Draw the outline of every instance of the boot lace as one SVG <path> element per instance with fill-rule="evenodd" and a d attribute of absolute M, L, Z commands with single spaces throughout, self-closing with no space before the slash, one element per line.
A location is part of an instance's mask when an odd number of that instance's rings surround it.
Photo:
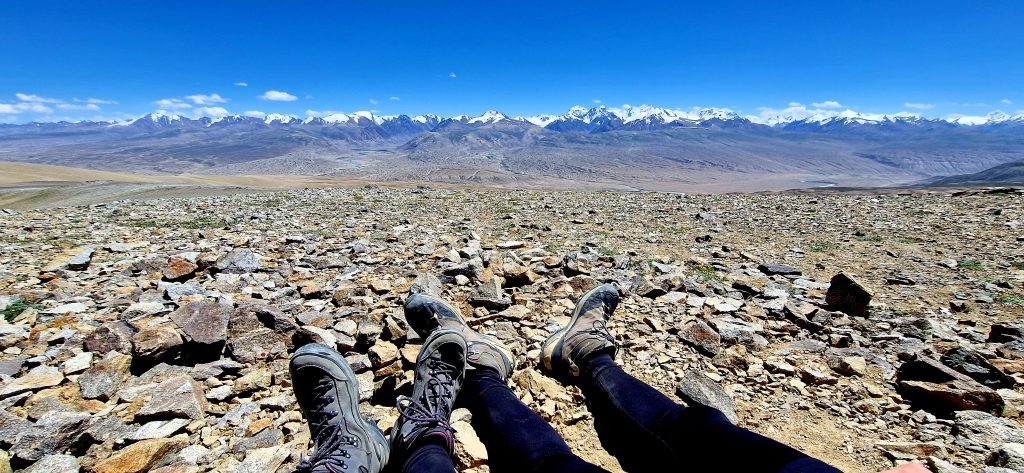
<path fill-rule="evenodd" d="M 303 460 L 296 467 L 295 473 L 308 473 L 318 466 L 324 466 L 330 471 L 349 470 L 346 462 L 351 456 L 345 447 L 359 447 L 358 437 L 343 434 L 339 425 L 329 423 L 339 413 L 332 408 L 335 398 L 333 394 L 334 384 L 331 379 L 325 378 L 312 388 L 311 399 L 315 402 L 308 411 L 311 432 L 314 436 L 315 452 L 311 457 Z"/>
<path fill-rule="evenodd" d="M 458 369 L 453 365 L 438 359 L 428 359 L 429 376 L 424 394 L 418 400 L 403 396 L 399 398 L 397 405 L 401 418 L 413 425 L 408 439 L 412 440 L 417 438 L 425 432 L 438 431 L 444 434 L 451 448 L 454 431 L 449 422 L 450 410 L 450 402 L 455 396 L 454 391 L 455 375 Z"/>

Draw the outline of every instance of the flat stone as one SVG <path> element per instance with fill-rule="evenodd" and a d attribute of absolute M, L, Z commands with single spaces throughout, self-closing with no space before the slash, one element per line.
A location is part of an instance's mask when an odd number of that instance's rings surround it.
<path fill-rule="evenodd" d="M 966 347 L 954 347 L 943 354 L 941 360 L 943 364 L 981 383 L 994 389 L 1011 388 L 1016 384 L 1014 379 L 999 369 L 978 353 Z"/>
<path fill-rule="evenodd" d="M 1016 472 L 1024 472 L 1024 444 L 1018 443 L 1004 443 L 990 453 L 986 460 L 986 464 L 992 466 L 1010 469 Z M 1024 442 L 1024 439 L 1019 440 Z"/>
<path fill-rule="evenodd" d="M 52 454 L 44 457 L 21 472 L 23 473 L 78 473 L 80 468 L 76 459 L 74 456 L 63 454 Z"/>
<path fill-rule="evenodd" d="M 170 319 L 182 330 L 188 341 L 197 344 L 211 346 L 223 344 L 226 339 L 229 318 L 232 308 L 224 304 L 201 302 L 193 302 L 185 304 L 170 315 Z"/>
<path fill-rule="evenodd" d="M 78 442 L 87 428 L 90 417 L 89 413 L 58 411 L 52 411 L 42 416 L 32 427 L 21 433 L 14 441 L 9 452 L 18 458 L 30 461 L 35 461 L 55 452 L 63 452 Z"/>
<path fill-rule="evenodd" d="M 398 360 L 400 354 L 398 348 L 393 344 L 386 341 L 378 340 L 370 349 L 368 355 L 374 369 L 378 369 L 382 367 L 387 366 Z"/>
<path fill-rule="evenodd" d="M 186 426 L 191 421 L 187 419 L 172 419 L 168 420 L 157 420 L 148 422 L 140 427 L 133 433 L 128 438 L 132 440 L 144 440 L 171 437 Z"/>
<path fill-rule="evenodd" d="M 84 338 L 84 345 L 87 351 L 93 352 L 100 356 L 106 355 L 110 352 L 114 351 L 125 354 L 131 353 L 133 348 L 132 341 L 134 330 L 126 323 L 122 321 L 111 322 L 105 323 Z"/>
<path fill-rule="evenodd" d="M 684 373 L 683 378 L 678 385 L 676 391 L 680 398 L 689 405 L 699 405 L 713 408 L 720 411 L 735 425 L 738 421 L 735 403 L 725 390 L 719 384 L 697 371 L 689 370 Z"/>
<path fill-rule="evenodd" d="M 47 314 L 59 315 L 74 314 L 78 314 L 86 311 L 88 308 L 84 303 L 78 302 L 62 304 L 52 308 L 43 310 L 42 313 Z"/>
<path fill-rule="evenodd" d="M 188 437 L 183 435 L 177 437 L 145 440 L 135 443 L 115 452 L 109 457 L 97 463 L 94 467 L 95 473 L 142 473 L 150 470 L 164 457 L 185 447 L 188 443 Z"/>
<path fill-rule="evenodd" d="M 178 256 L 172 256 L 168 261 L 162 272 L 165 280 L 172 281 L 188 280 L 194 274 L 198 267 L 195 263 Z"/>
<path fill-rule="evenodd" d="M 973 410 L 1001 413 L 1005 403 L 997 392 L 950 368 L 926 356 L 916 355 L 901 366 L 897 371 L 898 391 L 903 397 L 916 407 L 941 416 L 950 416 L 954 411 Z"/>
<path fill-rule="evenodd" d="M 291 455 L 289 449 L 283 446 L 271 446 L 271 447 L 252 449 L 247 452 L 243 461 L 234 472 L 238 473 L 260 473 L 277 471 L 278 467 Z"/>
<path fill-rule="evenodd" d="M 39 390 L 45 388 L 59 385 L 65 379 L 59 368 L 41 365 L 32 369 L 12 382 L 0 389 L 0 399 L 12 396 L 20 393 Z"/>
<path fill-rule="evenodd" d="M 226 272 L 245 273 L 256 271 L 262 267 L 261 256 L 246 248 L 238 248 L 230 251 L 215 262 L 215 268 L 220 271 Z"/>
<path fill-rule="evenodd" d="M 721 338 L 719 334 L 707 324 L 700 320 L 690 320 L 683 325 L 678 334 L 680 339 L 694 348 L 703 355 L 711 357 L 717 355 L 721 348 Z"/>
<path fill-rule="evenodd" d="M 758 266 L 758 270 L 767 275 L 792 275 L 797 276 L 802 274 L 801 270 L 788 265 L 776 263 L 763 263 Z"/>
<path fill-rule="evenodd" d="M 97 399 L 105 401 L 114 398 L 116 394 L 130 375 L 131 356 L 115 352 L 111 352 L 103 359 L 96 363 L 77 378 L 84 399 Z"/>
<path fill-rule="evenodd" d="M 92 366 L 93 358 L 93 352 L 82 352 L 65 361 L 62 365 L 63 369 L 65 375 L 77 374 L 83 372 Z"/>
<path fill-rule="evenodd" d="M 953 433 L 956 438 L 955 443 L 963 447 L 980 452 L 987 452 L 1005 443 L 1018 442 L 1024 438 L 1024 428 L 1010 420 L 1000 418 L 986 412 L 966 410 L 954 413 L 954 426 Z"/>
<path fill-rule="evenodd" d="M 184 344 L 182 338 L 175 329 L 168 325 L 155 326 L 142 329 L 133 336 L 133 356 L 148 367 L 161 362 L 168 362 L 178 357 Z"/>
<path fill-rule="evenodd" d="M 185 418 L 195 420 L 204 418 L 207 405 L 202 387 L 188 376 L 177 376 L 160 383 L 153 391 L 150 399 L 137 414 L 140 419 L 153 419 L 158 420 L 176 418 Z"/>

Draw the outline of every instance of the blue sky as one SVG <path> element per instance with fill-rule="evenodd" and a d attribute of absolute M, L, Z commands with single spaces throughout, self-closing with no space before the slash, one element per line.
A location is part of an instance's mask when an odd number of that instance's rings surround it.
<path fill-rule="evenodd" d="M 382 114 L 479 114 L 492 107 L 514 116 L 564 112 L 571 105 L 653 104 L 671 108 L 726 107 L 747 114 L 790 107 L 790 103 L 875 113 L 916 112 L 929 116 L 980 115 L 999 109 L 1014 115 L 1024 108 L 1024 1 L 963 2 L 959 1 L 614 2 L 598 1 L 435 2 L 77 1 L 6 1 L 0 23 L 0 122 L 67 119 L 124 118 L 162 109 L 188 115 L 254 111 L 305 115 L 309 112 L 375 110 Z"/>

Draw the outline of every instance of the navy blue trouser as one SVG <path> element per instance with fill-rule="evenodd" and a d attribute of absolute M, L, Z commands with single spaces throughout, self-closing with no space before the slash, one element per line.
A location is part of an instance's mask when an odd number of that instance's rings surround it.
<path fill-rule="evenodd" d="M 838 473 L 838 470 L 783 444 L 732 424 L 716 409 L 701 406 L 683 407 L 653 388 L 624 372 L 608 354 L 601 353 L 586 361 L 579 383 L 589 403 L 601 441 L 627 471 L 727 471 L 801 473 Z M 607 470 L 586 462 L 575 455 L 552 427 L 518 399 L 496 372 L 484 369 L 469 370 L 459 401 L 472 412 L 472 426 L 488 449 L 490 471 L 495 473 L 514 472 L 603 472 Z M 454 472 L 454 466 L 445 449 L 438 444 L 427 443 L 415 451 L 405 463 L 403 471 L 411 473 Z"/>

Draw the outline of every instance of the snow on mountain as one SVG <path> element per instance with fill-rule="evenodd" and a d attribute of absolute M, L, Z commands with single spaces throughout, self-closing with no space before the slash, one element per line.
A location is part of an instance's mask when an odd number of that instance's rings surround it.
<path fill-rule="evenodd" d="M 1015 119 L 1002 111 L 995 111 L 983 116 L 952 115 L 945 120 L 958 125 L 972 126 L 976 126 L 1000 123 Z M 1021 118 L 1021 116 L 1019 116 L 1015 118 Z"/>
<path fill-rule="evenodd" d="M 550 123 L 559 118 L 559 116 L 553 115 L 535 115 L 537 116 L 525 117 L 520 117 L 516 118 L 530 123 L 536 126 L 542 127 L 546 127 Z"/>
<path fill-rule="evenodd" d="M 275 113 L 267 114 L 264 119 L 264 123 L 268 124 L 289 124 L 293 122 L 297 122 L 301 121 L 296 116 L 292 115 L 287 115 Z"/>
<path fill-rule="evenodd" d="M 502 113 L 495 110 L 489 110 L 482 115 L 469 119 L 467 123 L 472 124 L 489 124 L 498 122 L 504 120 L 509 120 L 509 117 Z"/>

